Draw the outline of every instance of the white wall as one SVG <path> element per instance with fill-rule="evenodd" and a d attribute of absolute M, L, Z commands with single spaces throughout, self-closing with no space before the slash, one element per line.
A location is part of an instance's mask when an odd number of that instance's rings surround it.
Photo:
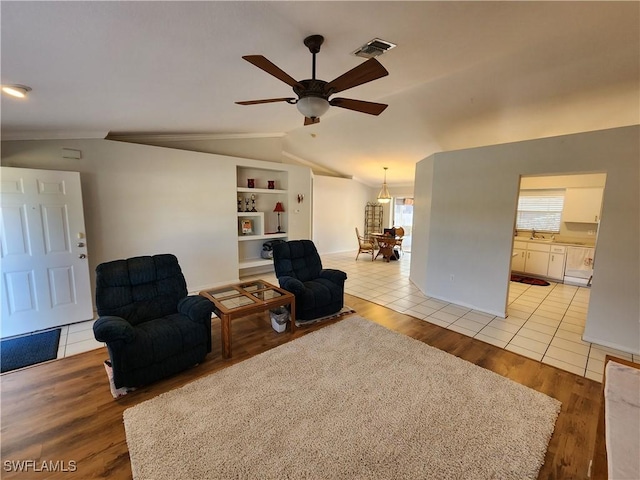
<path fill-rule="evenodd" d="M 247 159 L 261 160 L 282 163 L 282 155 L 283 134 L 266 135 L 257 137 L 248 135 L 210 135 L 186 134 L 184 135 L 130 135 L 121 137 L 115 136 L 116 139 L 133 143 L 151 145 L 169 148 L 206 153 L 210 153 Z M 202 139 L 200 137 L 211 137 Z"/>
<path fill-rule="evenodd" d="M 604 188 L 606 183 L 606 175 L 601 173 L 593 173 L 589 174 L 555 175 L 533 176 L 526 176 L 521 179 L 520 189 L 550 189 L 573 188 L 596 187 Z"/>
<path fill-rule="evenodd" d="M 412 233 L 411 258 L 410 279 L 424 292 L 427 281 L 427 264 L 429 248 L 430 230 L 432 224 L 431 216 L 434 168 L 433 156 L 417 163 L 415 178 L 420 180 L 420 188 L 416 188 L 414 194 L 414 209 Z"/>
<path fill-rule="evenodd" d="M 321 175 L 316 175 L 314 179 L 313 192 L 313 240 L 321 254 L 352 251 L 356 252 L 358 246 L 355 231 L 355 227 L 359 228 L 360 234 L 364 233 L 364 225 L 365 207 L 368 202 L 375 202 L 381 186 L 370 187 L 355 180 Z M 389 190 L 394 197 L 399 196 L 413 197 L 413 186 L 400 186 Z M 391 227 L 391 203 L 383 205 L 383 227 Z"/>
<path fill-rule="evenodd" d="M 559 175 L 545 176 L 530 176 L 521 178 L 520 190 L 536 190 L 576 188 L 594 187 L 599 188 L 605 188 L 606 180 L 606 174 L 598 173 L 590 174 Z M 581 242 L 587 245 L 595 245 L 597 230 L 597 225 L 594 223 L 584 223 L 566 222 L 562 221 L 560 225 L 560 230 L 556 236 L 556 240 L 569 243 L 574 242 Z M 530 237 L 530 231 L 520 232 L 519 236 Z"/>
<path fill-rule="evenodd" d="M 104 140 L 57 140 L 53 141 L 19 141 L 2 143 L 2 166 L 79 171 L 82 185 L 90 269 L 94 270 L 99 263 L 121 258 L 160 253 L 173 253 L 179 258 L 190 292 L 211 286 L 238 281 L 238 270 L 236 166 L 240 165 L 288 170 L 290 184 L 310 195 L 311 181 L 310 168 L 241 159 L 226 156 Z M 292 238 L 308 238 L 311 230 L 311 208 L 308 202 L 298 207 L 300 213 L 289 216 L 289 233 Z M 62 147 L 82 150 L 82 160 L 62 159 Z M 293 205 L 294 193 L 290 187 L 288 206 Z"/>
<path fill-rule="evenodd" d="M 357 251 L 358 246 L 355 231 L 356 226 L 362 234 L 364 228 L 365 205 L 369 201 L 375 201 L 375 194 L 372 189 L 354 180 L 316 175 L 314 179 L 313 220 L 313 240 L 320 254 L 350 251 Z"/>
<path fill-rule="evenodd" d="M 585 172 L 605 172 L 607 177 L 598 242 L 598 260 L 595 267 L 587 321 L 584 336 L 585 340 L 635 353 L 640 353 L 640 168 L 640 126 L 628 127 L 436 154 L 417 165 L 415 186 L 416 210 L 415 214 L 414 245 L 419 244 L 427 251 L 417 256 L 412 252 L 411 280 L 427 295 L 503 316 L 506 310 L 514 222 L 520 175 L 563 174 Z M 431 197 L 431 206 L 422 204 Z"/>

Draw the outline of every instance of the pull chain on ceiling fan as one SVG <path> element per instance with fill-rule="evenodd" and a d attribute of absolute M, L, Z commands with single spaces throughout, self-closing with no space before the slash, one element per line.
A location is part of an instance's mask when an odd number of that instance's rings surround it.
<path fill-rule="evenodd" d="M 242 58 L 292 87 L 294 92 L 299 97 L 286 97 L 236 102 L 241 105 L 249 105 L 279 102 L 285 102 L 296 105 L 299 111 L 305 116 L 304 125 L 309 125 L 318 123 L 322 114 L 326 113 L 330 106 L 334 106 L 372 115 L 378 115 L 386 109 L 386 104 L 343 98 L 328 98 L 334 94 L 352 88 L 388 75 L 388 71 L 373 57 L 328 83 L 316 78 L 316 55 L 325 39 L 320 35 L 313 35 L 305 38 L 304 43 L 312 54 L 312 79 L 297 81 L 262 55 L 249 55 Z"/>

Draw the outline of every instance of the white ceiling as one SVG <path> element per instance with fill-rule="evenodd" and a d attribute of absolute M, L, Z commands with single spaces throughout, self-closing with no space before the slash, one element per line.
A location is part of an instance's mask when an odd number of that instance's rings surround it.
<path fill-rule="evenodd" d="M 284 134 L 283 147 L 286 153 L 377 186 L 387 165 L 389 185 L 411 184 L 415 163 L 434 152 L 600 129 L 640 123 L 640 2 L 54 2 L 15 2 L 1 1 L 1 82 L 25 84 L 34 89 L 26 102 L 2 97 L 2 139 L 103 137 L 111 133 Z M 234 101 L 292 96 L 290 87 L 240 58 L 246 54 L 262 54 L 297 80 L 311 77 L 311 55 L 301 41 L 310 34 L 322 34 L 326 40 L 317 59 L 317 77 L 329 81 L 365 60 L 349 54 L 376 36 L 399 45 L 379 59 L 390 75 L 344 92 L 340 96 L 390 104 L 378 118 L 333 107 L 318 125 L 302 127 L 303 118 L 293 105 L 282 103 L 248 106 L 235 105 Z"/>

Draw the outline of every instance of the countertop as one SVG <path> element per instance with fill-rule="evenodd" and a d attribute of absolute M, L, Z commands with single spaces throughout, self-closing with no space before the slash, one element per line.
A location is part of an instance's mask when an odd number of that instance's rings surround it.
<path fill-rule="evenodd" d="M 572 242 L 562 241 L 547 239 L 532 239 L 525 237 L 514 237 L 514 241 L 530 242 L 537 243 L 554 245 L 571 246 L 575 246 L 589 248 L 595 248 L 595 243 L 579 242 Z"/>

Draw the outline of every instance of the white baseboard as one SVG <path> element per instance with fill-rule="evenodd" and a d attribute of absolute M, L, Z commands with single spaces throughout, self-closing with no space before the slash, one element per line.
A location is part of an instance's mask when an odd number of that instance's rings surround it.
<path fill-rule="evenodd" d="M 459 306 L 469 308 L 476 311 L 496 316 L 503 318 L 506 318 L 506 311 L 497 311 L 484 309 L 472 304 L 469 304 L 450 299 L 437 297 L 429 294 L 430 293 L 425 293 L 425 295 L 436 300 L 453 304 Z"/>
<path fill-rule="evenodd" d="M 587 335 L 583 335 L 582 340 L 596 345 L 613 349 L 630 354 L 635 355 L 640 355 L 640 350 L 636 351 L 631 350 L 627 347 L 616 344 L 616 343 L 604 341 Z M 612 355 L 616 355 L 613 352 Z"/>

